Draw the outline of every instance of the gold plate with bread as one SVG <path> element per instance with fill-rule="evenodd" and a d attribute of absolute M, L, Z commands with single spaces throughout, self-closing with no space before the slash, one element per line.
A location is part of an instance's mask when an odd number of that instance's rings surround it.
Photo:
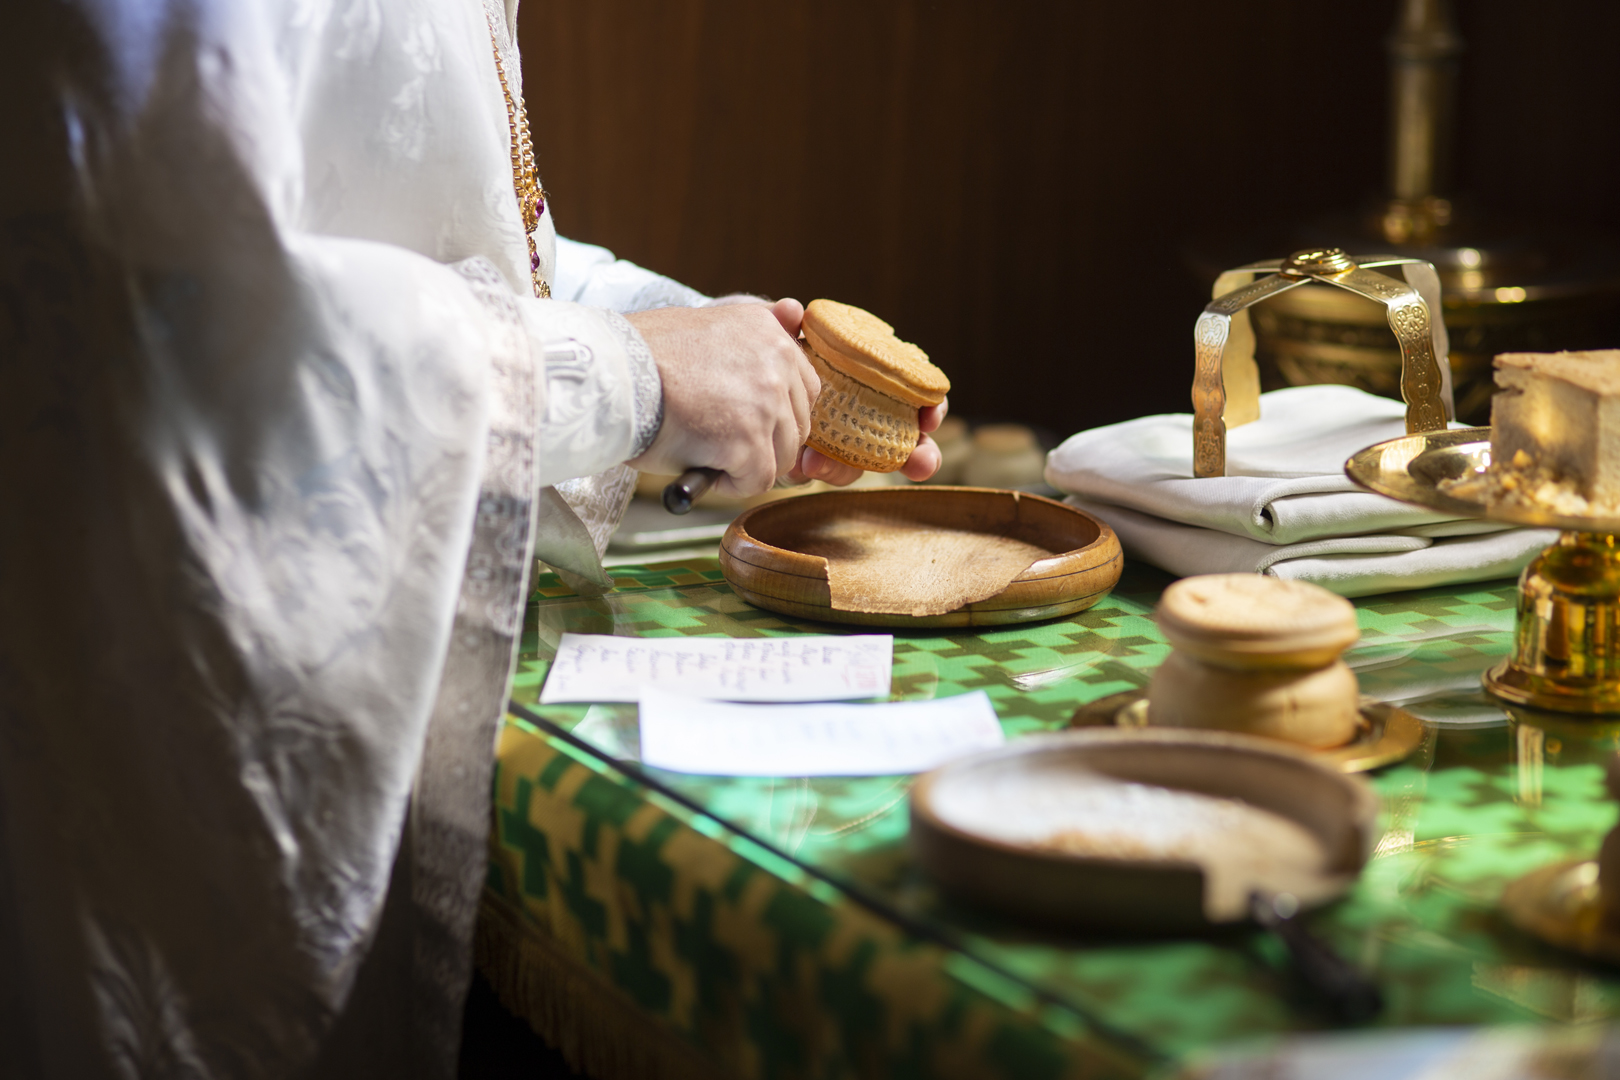
<path fill-rule="evenodd" d="M 1481 517 L 1505 523 L 1605 534 L 1620 534 L 1620 513 L 1599 512 L 1571 513 L 1529 501 L 1503 500 L 1487 485 L 1493 465 L 1490 427 L 1452 429 L 1405 436 L 1371 446 L 1356 453 L 1346 464 L 1346 473 L 1356 482 L 1373 491 L 1401 501 L 1459 517 Z"/>
<path fill-rule="evenodd" d="M 1359 722 L 1354 736 L 1345 744 L 1318 749 L 1306 748 L 1319 761 L 1344 773 L 1356 773 L 1374 770 L 1403 760 L 1422 744 L 1425 734 L 1423 722 L 1411 713 L 1396 706 L 1364 697 L 1359 700 Z M 1081 706 L 1069 721 L 1072 728 L 1107 727 L 1138 729 L 1152 726 L 1145 688 L 1113 694 Z"/>
<path fill-rule="evenodd" d="M 1096 728 L 1225 731 L 1292 746 L 1341 773 L 1368 771 L 1403 759 L 1424 742 L 1426 727 L 1405 710 L 1359 695 L 1357 679 L 1340 655 L 1360 637 L 1354 607 L 1346 600 L 1315 584 L 1247 573 L 1198 575 L 1176 581 L 1163 592 L 1154 619 L 1173 650 L 1153 672 L 1147 687 L 1117 693 L 1083 705 L 1071 717 L 1070 728 Z"/>
<path fill-rule="evenodd" d="M 778 613 L 829 622 L 913 628 L 1005 625 L 1064 616 L 1088 608 L 1106 596 L 1118 580 L 1124 563 L 1119 542 L 1110 527 L 1072 506 L 1016 491 L 956 487 L 920 486 L 833 492 L 779 501 L 749 509 L 735 520 L 721 540 L 720 563 L 728 583 L 747 602 Z"/>
<path fill-rule="evenodd" d="M 1587 859 L 1572 859 L 1543 866 L 1511 882 L 1503 892 L 1501 906 L 1511 922 L 1521 930 L 1554 946 L 1612 964 L 1620 964 L 1620 928 L 1606 918 L 1598 887 L 1599 862 Z"/>
<path fill-rule="evenodd" d="M 1583 352 L 1503 354 L 1494 359 L 1498 393 L 1493 397 L 1491 427 L 1430 432 L 1379 443 L 1352 455 L 1344 469 L 1352 480 L 1374 492 L 1451 515 L 1562 529 L 1562 536 L 1526 567 L 1520 577 L 1513 653 L 1481 675 L 1485 690 L 1507 701 L 1537 709 L 1587 715 L 1620 714 L 1620 643 L 1605 629 L 1620 620 L 1620 426 L 1620 349 Z"/>

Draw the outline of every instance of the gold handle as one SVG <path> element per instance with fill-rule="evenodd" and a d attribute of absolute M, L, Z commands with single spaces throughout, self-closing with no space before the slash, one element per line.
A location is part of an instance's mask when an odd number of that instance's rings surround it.
<path fill-rule="evenodd" d="M 1194 429 L 1194 477 L 1225 476 L 1226 417 L 1240 417 L 1231 426 L 1258 417 L 1258 381 L 1246 380 L 1240 393 L 1255 400 L 1237 400 L 1228 373 L 1253 364 L 1252 358 L 1227 354 L 1233 337 L 1232 320 L 1254 304 L 1312 281 L 1345 289 L 1384 305 L 1402 356 L 1402 395 L 1407 405 L 1407 434 L 1444 429 L 1453 414 L 1446 334 L 1437 310 L 1439 303 L 1438 279 L 1431 264 L 1417 259 L 1382 256 L 1350 257 L 1337 248 L 1298 251 L 1285 260 L 1253 264 L 1222 276 L 1221 282 L 1229 284 L 1235 274 L 1273 272 L 1214 297 L 1195 324 Z M 1373 269 L 1386 266 L 1411 266 L 1421 288 Z"/>

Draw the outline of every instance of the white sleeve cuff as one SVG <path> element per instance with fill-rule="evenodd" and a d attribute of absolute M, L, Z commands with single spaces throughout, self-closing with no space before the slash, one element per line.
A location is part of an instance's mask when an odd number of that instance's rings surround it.
<path fill-rule="evenodd" d="M 520 307 L 536 361 L 541 407 L 537 445 L 539 482 L 543 486 L 597 473 L 635 457 L 650 445 L 662 422 L 662 386 L 650 350 L 632 324 L 614 312 L 563 301 L 520 300 Z"/>

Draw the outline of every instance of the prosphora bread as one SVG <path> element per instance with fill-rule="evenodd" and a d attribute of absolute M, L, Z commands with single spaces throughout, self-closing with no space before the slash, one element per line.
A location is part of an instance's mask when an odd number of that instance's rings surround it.
<path fill-rule="evenodd" d="M 1339 657 L 1359 637 L 1354 608 L 1349 602 L 1316 585 L 1254 574 L 1226 574 L 1186 578 L 1165 589 L 1157 613 L 1157 624 L 1175 649 L 1153 674 L 1148 691 L 1148 721 L 1153 725 L 1231 730 L 1283 739 L 1316 748 L 1344 745 L 1355 736 L 1361 722 L 1356 676 Z"/>
<path fill-rule="evenodd" d="M 915 448 L 920 436 L 917 410 L 832 368 L 812 350 L 806 347 L 806 354 L 821 380 L 821 391 L 812 410 L 811 431 L 806 443 L 827 456 L 870 472 L 893 472 L 902 467 Z"/>
<path fill-rule="evenodd" d="M 1149 696 L 1149 719 L 1154 726 L 1227 730 L 1272 737 L 1315 748 L 1339 747 L 1352 739 L 1360 724 L 1358 683 L 1352 670 L 1341 660 L 1313 670 L 1283 669 L 1240 671 L 1216 666 L 1179 652 L 1173 652 L 1153 675 Z"/>
<path fill-rule="evenodd" d="M 898 338 L 890 325 L 860 308 L 818 298 L 807 307 L 802 325 L 806 355 L 822 380 L 822 389 L 812 411 L 811 431 L 806 443 L 829 457 L 874 473 L 898 470 L 911 455 L 919 439 L 918 408 L 942 402 L 949 389 L 949 381 L 920 348 Z"/>
<path fill-rule="evenodd" d="M 1492 400 L 1491 436 L 1493 465 L 1501 472 L 1518 474 L 1536 483 L 1568 488 L 1588 503 L 1606 507 L 1620 506 L 1620 349 L 1578 352 L 1500 354 L 1495 359 L 1495 379 L 1499 390 Z"/>
<path fill-rule="evenodd" d="M 1164 591 L 1156 614 L 1159 626 L 1173 647 L 1216 665 L 1246 670 L 1269 668 L 1313 668 L 1332 662 L 1360 636 L 1353 604 L 1317 585 L 1256 574 L 1236 574 L 1194 576 L 1174 583 Z"/>

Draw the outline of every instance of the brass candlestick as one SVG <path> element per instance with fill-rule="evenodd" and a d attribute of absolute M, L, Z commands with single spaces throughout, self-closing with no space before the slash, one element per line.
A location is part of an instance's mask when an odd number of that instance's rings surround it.
<path fill-rule="evenodd" d="M 1458 59 L 1464 48 L 1446 0 L 1404 0 L 1387 47 L 1391 75 L 1389 197 L 1378 217 L 1377 228 L 1386 242 L 1395 245 L 1429 246 L 1439 241 L 1452 222 L 1453 206 L 1449 197 Z"/>
<path fill-rule="evenodd" d="M 1486 690 L 1516 705 L 1568 714 L 1620 714 L 1620 527 L 1620 517 L 1557 514 L 1536 505 L 1488 500 L 1480 484 L 1454 488 L 1455 482 L 1484 475 L 1492 466 L 1489 428 L 1468 428 L 1406 436 L 1361 450 L 1345 464 L 1350 479 L 1378 493 L 1458 517 L 1481 517 L 1506 523 L 1558 528 L 1563 534 L 1521 573 L 1513 654 L 1482 675 Z"/>
<path fill-rule="evenodd" d="M 1520 581 L 1513 655 L 1486 671 L 1482 681 L 1489 692 L 1516 704 L 1552 711 L 1603 714 L 1620 713 L 1620 553 L 1614 532 L 1567 531 L 1523 571 Z"/>

